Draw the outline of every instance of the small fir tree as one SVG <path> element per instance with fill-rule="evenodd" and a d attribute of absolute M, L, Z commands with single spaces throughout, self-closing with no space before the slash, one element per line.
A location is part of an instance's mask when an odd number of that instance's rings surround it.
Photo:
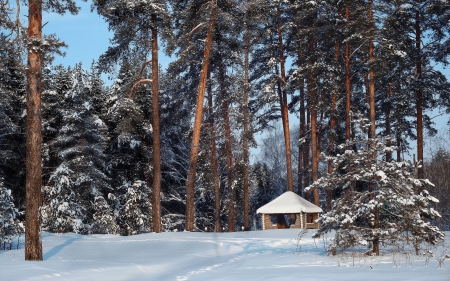
<path fill-rule="evenodd" d="M 122 235 L 131 235 L 145 233 L 149 232 L 151 228 L 150 212 L 151 208 L 151 201 L 150 203 L 151 194 L 150 189 L 144 181 L 137 180 L 132 184 L 126 183 L 118 188 L 123 192 L 118 198 L 118 204 L 115 205 L 118 207 L 118 223 L 121 229 Z"/>
<path fill-rule="evenodd" d="M 437 202 L 437 199 L 430 195 L 425 188 L 433 185 L 427 180 L 419 180 L 414 177 L 414 168 L 410 162 L 388 162 L 378 157 L 373 157 L 373 153 L 384 156 L 387 151 L 393 151 L 396 147 L 388 147 L 378 139 L 367 139 L 364 131 L 370 126 L 367 119 L 357 119 L 354 126 L 360 130 L 356 138 L 340 146 L 340 149 L 356 146 L 357 151 L 347 149 L 344 153 L 328 159 L 333 161 L 334 170 L 310 186 L 309 189 L 316 187 L 340 193 L 339 198 L 332 201 L 332 210 L 319 218 L 320 227 L 315 237 L 320 237 L 333 230 L 336 231 L 335 238 L 328 248 L 332 255 L 357 245 L 367 245 L 372 248 L 373 253 L 379 255 L 379 247 L 381 241 L 383 245 L 399 246 L 409 242 L 413 243 L 418 254 L 422 242 L 434 244 L 443 239 L 444 234 L 426 220 L 439 218 L 440 214 L 430 207 L 430 203 Z"/>
<path fill-rule="evenodd" d="M 11 194 L 11 190 L 4 188 L 3 183 L 4 179 L 2 177 L 0 180 L 0 249 L 6 249 L 6 245 L 12 246 L 13 240 L 16 236 L 24 233 L 24 229 L 23 225 L 17 218 L 19 214 L 18 209 L 15 208 Z"/>

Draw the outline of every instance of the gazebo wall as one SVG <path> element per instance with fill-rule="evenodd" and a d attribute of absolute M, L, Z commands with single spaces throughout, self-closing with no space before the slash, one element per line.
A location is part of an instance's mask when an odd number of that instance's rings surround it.
<path fill-rule="evenodd" d="M 294 224 L 290 225 L 290 228 L 294 228 L 313 229 L 318 229 L 320 224 L 316 223 L 308 223 L 307 218 L 308 220 L 308 215 L 307 213 L 302 213 L 300 214 L 295 214 L 296 218 Z M 270 217 L 270 215 L 278 215 L 276 214 L 262 214 L 262 216 L 263 230 L 278 229 L 278 228 L 277 224 L 272 223 L 272 221 Z M 314 221 L 319 218 L 319 213 L 313 213 L 315 214 L 308 214 L 312 216 L 313 221 Z"/>
<path fill-rule="evenodd" d="M 270 218 L 270 214 L 263 214 L 263 219 L 262 217 L 263 223 L 263 230 L 272 229 L 277 229 L 277 225 L 272 223 L 272 222 Z"/>

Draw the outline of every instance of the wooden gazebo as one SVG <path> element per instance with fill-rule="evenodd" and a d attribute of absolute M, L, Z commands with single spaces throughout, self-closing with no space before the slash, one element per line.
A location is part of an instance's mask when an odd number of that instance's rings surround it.
<path fill-rule="evenodd" d="M 291 191 L 287 191 L 281 195 L 257 210 L 257 214 L 261 214 L 263 230 L 270 229 L 298 228 L 311 229 L 318 229 L 319 225 L 316 221 L 319 217 L 320 213 L 322 213 L 322 209 L 308 201 Z M 287 217 L 288 221 L 285 221 Z"/>

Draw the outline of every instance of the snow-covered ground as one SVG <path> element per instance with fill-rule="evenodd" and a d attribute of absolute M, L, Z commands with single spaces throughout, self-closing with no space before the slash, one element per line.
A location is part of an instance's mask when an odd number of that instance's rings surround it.
<path fill-rule="evenodd" d="M 310 237 L 315 231 L 310 231 L 298 241 L 299 229 L 228 233 L 167 233 L 130 236 L 98 235 L 85 236 L 74 234 L 57 235 L 43 232 L 43 242 L 44 262 L 24 262 L 23 244 L 19 250 L 0 251 L 0 281 L 21 280 L 209 280 L 347 280 L 409 280 L 450 280 L 450 259 L 445 260 L 440 269 L 438 258 L 445 252 L 450 255 L 450 240 L 448 231 L 445 243 L 438 247 L 430 247 L 435 257 L 423 255 L 419 256 L 396 252 L 385 252 L 379 257 L 371 257 L 363 255 L 356 251 L 334 257 L 326 256 L 323 239 L 315 240 Z"/>

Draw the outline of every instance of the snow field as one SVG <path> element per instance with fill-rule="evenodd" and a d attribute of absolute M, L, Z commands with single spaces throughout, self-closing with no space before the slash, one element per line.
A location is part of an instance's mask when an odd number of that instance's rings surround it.
<path fill-rule="evenodd" d="M 312 234 L 316 231 L 309 230 L 298 242 L 299 229 L 276 230 L 228 233 L 191 233 L 187 232 L 151 234 L 146 234 L 131 236 L 61 234 L 43 233 L 44 262 L 24 262 L 23 244 L 19 250 L 0 251 L 0 280 L 154 280 L 300 280 L 434 280 L 450 280 L 450 260 L 445 260 L 440 269 L 438 259 L 429 255 L 418 256 L 397 252 L 385 252 L 379 257 L 371 257 L 360 254 L 367 248 L 356 249 L 334 257 L 325 255 L 324 239 L 311 239 Z M 429 247 L 434 255 L 450 254 L 449 232 L 445 242 L 438 247 Z"/>

